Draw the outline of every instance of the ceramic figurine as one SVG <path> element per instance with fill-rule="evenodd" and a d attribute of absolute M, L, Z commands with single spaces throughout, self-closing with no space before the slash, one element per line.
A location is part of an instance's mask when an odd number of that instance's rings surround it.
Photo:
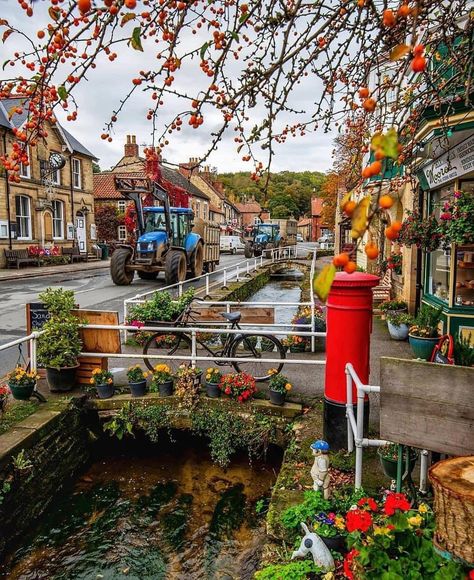
<path fill-rule="evenodd" d="M 327 571 L 333 570 L 335 567 L 333 558 L 331 552 L 320 537 L 315 532 L 310 532 L 306 524 L 302 521 L 301 526 L 304 533 L 305 534 L 301 541 L 299 549 L 293 552 L 291 560 L 300 557 L 304 558 L 308 553 L 312 553 L 313 560 L 315 565 Z"/>
<path fill-rule="evenodd" d="M 325 499 L 328 499 L 329 495 L 329 486 L 330 482 L 329 467 L 330 464 L 328 454 L 329 450 L 329 446 L 327 442 L 322 440 L 318 440 L 311 444 L 311 449 L 315 457 L 313 465 L 311 469 L 311 475 L 314 482 L 313 489 L 316 491 L 321 491 Z"/>

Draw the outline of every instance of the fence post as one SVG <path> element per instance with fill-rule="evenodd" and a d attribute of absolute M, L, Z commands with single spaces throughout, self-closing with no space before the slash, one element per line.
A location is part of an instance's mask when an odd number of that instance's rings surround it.
<path fill-rule="evenodd" d="M 34 373 L 37 369 L 37 334 L 38 333 L 34 332 L 32 333 L 32 337 L 30 340 L 30 371 Z"/>
<path fill-rule="evenodd" d="M 191 332 L 192 345 L 191 358 L 191 367 L 194 368 L 196 367 L 196 359 L 195 359 L 197 351 L 196 346 L 196 330 L 193 329 Z"/>
<path fill-rule="evenodd" d="M 178 296 L 181 297 L 183 293 L 183 283 L 181 280 L 178 284 Z"/>
<path fill-rule="evenodd" d="M 254 258 L 254 271 L 258 270 L 257 269 L 257 258 Z"/>
<path fill-rule="evenodd" d="M 205 282 L 206 290 L 206 298 L 209 297 L 209 273 L 206 273 L 206 278 Z"/>
<path fill-rule="evenodd" d="M 249 277 L 250 277 L 250 267 L 249 260 L 247 260 L 246 263 L 246 276 Z"/>
<path fill-rule="evenodd" d="M 223 289 L 227 289 L 227 270 L 228 269 L 224 268 L 223 273 Z"/>
<path fill-rule="evenodd" d="M 239 276 L 239 265 L 236 265 L 236 280 L 237 282 L 240 281 Z"/>
<path fill-rule="evenodd" d="M 311 332 L 315 332 L 315 308 L 314 301 L 312 301 L 311 304 Z M 313 334 L 311 337 L 311 352 L 314 353 L 315 351 L 315 340 L 316 338 Z"/>

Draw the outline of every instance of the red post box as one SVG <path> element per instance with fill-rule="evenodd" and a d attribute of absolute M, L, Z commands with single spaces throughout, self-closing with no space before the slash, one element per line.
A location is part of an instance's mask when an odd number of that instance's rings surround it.
<path fill-rule="evenodd" d="M 372 328 L 372 288 L 378 284 L 379 277 L 369 274 L 356 272 L 351 274 L 338 271 L 332 285 L 327 302 L 327 322 L 325 390 L 324 405 L 324 438 L 334 450 L 345 448 L 347 444 L 346 401 L 346 382 L 345 365 L 350 362 L 363 383 L 368 385 L 370 350 L 370 335 Z M 352 401 L 356 401 L 356 389 L 354 388 Z M 365 415 L 368 422 L 368 407 Z"/>

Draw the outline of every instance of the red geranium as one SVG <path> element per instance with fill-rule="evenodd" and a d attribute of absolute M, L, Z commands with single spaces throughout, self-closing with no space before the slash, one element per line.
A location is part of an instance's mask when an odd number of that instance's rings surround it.
<path fill-rule="evenodd" d="M 362 508 L 366 507 L 369 510 L 375 512 L 377 511 L 377 505 L 374 499 L 369 497 L 363 497 L 365 498 L 361 498 L 358 502 L 357 505 Z"/>
<path fill-rule="evenodd" d="M 367 511 L 358 509 L 354 509 L 349 511 L 346 516 L 346 527 L 349 533 L 355 531 L 359 531 L 366 532 L 372 524 L 372 518 L 371 514 Z"/>
<path fill-rule="evenodd" d="M 351 580 L 355 579 L 354 578 L 353 569 L 352 571 L 353 565 L 353 560 L 359 555 L 359 551 L 355 549 L 353 549 L 345 556 L 343 567 L 345 576 Z"/>
<path fill-rule="evenodd" d="M 393 515 L 397 509 L 404 511 L 408 511 L 411 507 L 409 502 L 406 497 L 403 493 L 398 493 L 390 492 L 387 496 L 385 501 L 384 510 L 385 514 L 389 516 Z"/>

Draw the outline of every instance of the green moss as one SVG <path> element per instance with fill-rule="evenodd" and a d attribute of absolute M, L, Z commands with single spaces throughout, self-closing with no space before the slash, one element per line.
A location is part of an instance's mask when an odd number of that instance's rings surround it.
<path fill-rule="evenodd" d="M 335 468 L 341 471 L 346 472 L 353 471 L 355 467 L 355 453 L 349 454 L 343 450 L 338 451 L 330 453 L 330 465 Z"/>
<path fill-rule="evenodd" d="M 0 415 L 0 435 L 5 433 L 11 429 L 15 424 L 23 420 L 32 414 L 37 410 L 39 403 L 35 401 L 14 401 L 8 405 L 6 412 L 2 415 Z"/>
<path fill-rule="evenodd" d="M 255 573 L 255 580 L 306 580 L 317 577 L 323 572 L 310 560 L 304 560 L 283 564 L 271 565 Z"/>

